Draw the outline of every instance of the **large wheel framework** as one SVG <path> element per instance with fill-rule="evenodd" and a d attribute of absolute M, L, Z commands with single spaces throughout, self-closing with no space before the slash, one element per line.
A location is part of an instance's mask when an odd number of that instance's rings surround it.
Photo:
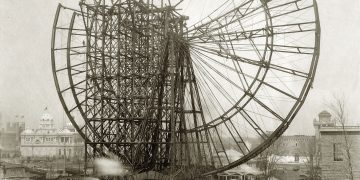
<path fill-rule="evenodd" d="M 204 19 L 193 25 L 187 26 L 188 18 L 179 14 L 176 6 L 164 5 L 153 1 L 131 0 L 80 0 L 80 9 L 74 9 L 59 5 L 55 17 L 52 36 L 52 66 L 55 83 L 61 103 L 70 120 L 85 141 L 87 161 L 113 153 L 125 164 L 137 172 L 154 170 L 170 174 L 180 174 L 189 178 L 200 175 L 206 176 L 235 167 L 255 157 L 274 142 L 287 128 L 304 102 L 313 82 L 319 56 L 320 40 L 320 24 L 315 0 L 238 0 L 230 0 L 222 2 L 217 9 Z"/>

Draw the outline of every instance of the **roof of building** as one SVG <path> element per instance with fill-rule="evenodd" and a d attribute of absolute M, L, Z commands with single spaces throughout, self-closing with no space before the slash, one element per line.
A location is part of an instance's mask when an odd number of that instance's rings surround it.
<path fill-rule="evenodd" d="M 360 126 L 343 126 L 345 127 L 341 126 L 323 126 L 318 130 L 321 132 L 344 132 L 342 131 L 351 132 L 360 132 Z"/>
<path fill-rule="evenodd" d="M 72 132 L 68 129 L 67 128 L 63 128 L 63 129 L 58 130 L 58 133 L 61 134 L 71 134 L 74 132 Z"/>
<path fill-rule="evenodd" d="M 60 129 L 34 129 L 36 130 L 27 129 L 22 132 L 21 135 L 44 135 L 42 134 L 51 135 L 59 135 L 57 134 L 64 135 L 72 135 L 78 133 L 75 130 L 71 129 L 64 127 L 66 128 Z"/>
<path fill-rule="evenodd" d="M 316 136 L 312 135 L 288 135 L 286 136 L 280 136 L 280 138 L 278 139 L 285 140 L 305 140 L 312 139 Z"/>
<path fill-rule="evenodd" d="M 57 134 L 66 135 L 71 135 L 75 133 L 76 133 L 76 131 L 72 125 L 71 123 L 67 123 L 66 126 L 61 129 L 56 129 L 53 117 L 48 113 L 45 112 L 41 117 L 40 120 L 40 125 L 38 129 L 27 129 L 22 132 L 21 135 L 59 135 Z"/>
<path fill-rule="evenodd" d="M 321 115 L 330 115 L 331 117 L 331 115 L 328 111 L 324 110 L 318 114 Z"/>

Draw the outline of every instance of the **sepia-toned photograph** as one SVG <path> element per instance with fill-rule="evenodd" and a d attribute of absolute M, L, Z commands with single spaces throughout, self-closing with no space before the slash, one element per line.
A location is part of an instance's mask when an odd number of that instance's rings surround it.
<path fill-rule="evenodd" d="M 0 0 L 0 180 L 360 180 L 360 1 L 318 0 Z"/>

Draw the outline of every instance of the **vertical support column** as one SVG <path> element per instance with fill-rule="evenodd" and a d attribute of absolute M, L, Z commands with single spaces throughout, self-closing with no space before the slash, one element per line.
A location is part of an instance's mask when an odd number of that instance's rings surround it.
<path fill-rule="evenodd" d="M 84 174 L 87 175 L 88 161 L 87 151 L 88 147 L 87 141 L 85 138 L 85 144 L 84 148 L 85 146 L 84 153 Z M 87 130 L 85 130 L 85 135 L 87 135 Z"/>
<path fill-rule="evenodd" d="M 89 81 L 90 79 L 89 74 L 89 70 L 90 52 L 90 41 L 91 37 L 89 34 L 91 33 L 91 29 L 89 29 L 89 26 L 86 26 L 85 27 L 87 37 L 86 40 L 87 40 L 86 45 L 86 54 L 85 58 L 86 64 L 86 84 L 85 101 L 86 99 L 85 106 L 85 116 L 88 117 L 89 110 L 88 112 L 89 100 L 88 96 L 89 92 L 88 90 L 89 88 Z M 87 148 L 88 150 L 88 139 L 86 138 L 84 143 L 84 174 L 87 175 L 88 161 Z M 85 126 L 85 137 L 88 137 L 88 126 L 87 124 L 83 125 Z M 90 17 L 86 16 L 86 21 L 85 21 L 87 25 L 89 24 L 89 18 Z M 87 8 L 87 14 L 89 14 L 89 10 Z"/>
<path fill-rule="evenodd" d="M 170 94 L 171 106 L 170 125 L 170 129 L 171 135 L 170 133 L 171 138 L 170 147 L 170 159 L 171 169 L 171 173 L 174 173 L 174 171 L 176 164 L 176 118 L 175 109 L 176 93 L 175 95 L 176 87 L 176 65 L 174 64 L 177 64 L 175 59 L 174 44 L 173 38 L 172 35 L 170 37 L 169 58 L 171 69 L 170 67 L 171 73 L 170 71 L 171 79 L 171 96 Z"/>
<path fill-rule="evenodd" d="M 176 125 L 177 121 L 176 106 L 177 95 L 176 94 L 178 93 L 177 88 L 178 88 L 177 84 L 178 68 L 179 68 L 177 59 L 177 50 L 175 50 L 174 34 L 174 30 L 169 28 L 174 28 L 176 27 L 170 27 L 171 10 L 171 6 L 166 9 L 165 22 L 165 33 L 169 41 L 168 52 L 169 50 L 168 63 L 168 68 L 166 72 L 170 77 L 170 105 L 169 124 L 170 132 L 169 137 L 170 135 L 170 141 L 168 145 L 170 149 L 169 154 L 170 169 L 170 173 L 171 175 L 175 173 L 176 165 L 176 156 L 177 136 Z M 176 26 L 176 24 L 173 24 L 173 26 Z"/>
<path fill-rule="evenodd" d="M 100 124 L 101 122 L 100 131 L 100 138 L 99 142 L 103 142 L 105 138 L 103 137 L 107 136 L 105 134 L 104 123 L 106 122 L 105 117 L 106 119 L 105 110 L 107 105 L 105 102 L 105 96 L 106 98 L 105 91 L 105 84 L 107 72 L 106 73 L 107 69 L 105 60 L 105 49 L 106 43 L 105 32 L 107 31 L 106 27 L 107 28 L 106 24 L 108 23 L 106 19 L 105 0 L 104 0 L 102 6 L 102 11 L 101 13 L 102 17 L 101 24 L 102 28 L 100 36 L 101 40 L 101 80 L 100 99 L 101 103 L 100 116 Z M 104 150 L 104 146 L 103 143 L 100 143 L 100 149 Z"/>

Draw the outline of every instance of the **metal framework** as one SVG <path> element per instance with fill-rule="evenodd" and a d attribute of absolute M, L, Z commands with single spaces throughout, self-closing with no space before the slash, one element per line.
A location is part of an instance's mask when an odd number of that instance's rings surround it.
<path fill-rule="evenodd" d="M 86 159 L 90 161 L 97 157 L 106 156 L 110 153 L 114 154 L 135 173 L 153 170 L 176 176 L 190 178 L 209 175 L 232 168 L 255 157 L 275 141 L 287 128 L 304 102 L 313 81 L 319 56 L 320 36 L 320 24 L 315 0 L 258 0 L 222 1 L 218 8 L 206 18 L 191 26 L 187 26 L 188 17 L 181 15 L 177 10 L 181 3 L 177 3 L 173 6 L 148 0 L 81 0 L 78 10 L 59 5 L 55 17 L 52 36 L 52 66 L 56 88 L 61 102 L 69 118 L 81 136 L 85 139 Z M 230 149 L 236 150 L 238 155 L 230 154 Z"/>

